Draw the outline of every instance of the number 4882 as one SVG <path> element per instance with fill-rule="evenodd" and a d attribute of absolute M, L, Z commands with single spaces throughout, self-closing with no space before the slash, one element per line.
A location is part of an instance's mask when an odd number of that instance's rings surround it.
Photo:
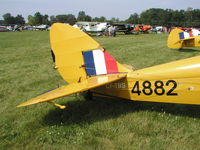
<path fill-rule="evenodd" d="M 135 93 L 139 95 L 142 93 L 144 93 L 146 95 L 150 95 L 154 93 L 157 95 L 164 95 L 166 93 L 167 96 L 176 96 L 179 94 L 174 92 L 174 91 L 177 87 L 177 85 L 176 81 L 172 80 L 169 80 L 164 84 L 163 81 L 159 80 L 155 81 L 154 84 L 154 88 L 152 88 L 152 83 L 149 81 L 147 80 L 142 83 L 142 88 L 140 91 L 140 86 L 139 81 L 136 81 L 133 87 L 132 92 L 133 93 Z M 164 85 L 166 86 L 172 85 L 171 89 L 170 89 L 167 91 L 165 90 Z"/>

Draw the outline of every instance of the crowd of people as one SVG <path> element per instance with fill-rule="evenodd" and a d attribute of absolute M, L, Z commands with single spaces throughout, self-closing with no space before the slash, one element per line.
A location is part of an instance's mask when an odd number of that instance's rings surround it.
<path fill-rule="evenodd" d="M 107 36 L 114 37 L 116 36 L 117 28 L 116 26 L 110 25 L 111 26 L 107 26 L 104 33 L 106 37 Z"/>

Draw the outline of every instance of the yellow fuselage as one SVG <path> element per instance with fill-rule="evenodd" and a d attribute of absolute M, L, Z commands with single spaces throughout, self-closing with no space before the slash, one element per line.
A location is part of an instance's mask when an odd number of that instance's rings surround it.
<path fill-rule="evenodd" d="M 92 90 L 94 92 L 105 95 L 119 97 L 132 100 L 145 101 L 160 102 L 173 103 L 196 104 L 200 104 L 200 98 L 199 100 L 200 90 L 200 56 L 195 57 L 178 61 L 156 66 L 147 68 L 140 70 L 131 72 L 127 74 L 127 78 L 118 81 Z"/>

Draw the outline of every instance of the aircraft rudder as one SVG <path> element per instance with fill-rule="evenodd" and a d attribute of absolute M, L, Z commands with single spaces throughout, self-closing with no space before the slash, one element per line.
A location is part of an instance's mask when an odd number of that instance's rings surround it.
<path fill-rule="evenodd" d="M 168 37 L 167 44 L 168 47 L 171 48 L 181 48 L 182 47 L 181 36 L 180 37 L 179 33 L 184 32 L 183 30 L 176 28 L 174 29 L 170 32 L 170 33 Z"/>
<path fill-rule="evenodd" d="M 127 72 L 131 71 L 120 64 L 97 42 L 88 35 L 82 31 L 69 25 L 59 23 L 55 23 L 50 31 L 50 37 L 52 52 L 54 57 L 56 68 L 64 79 L 69 83 L 79 82 L 81 78 L 81 80 L 86 79 L 91 76 L 98 75 L 117 73 L 123 72 Z"/>

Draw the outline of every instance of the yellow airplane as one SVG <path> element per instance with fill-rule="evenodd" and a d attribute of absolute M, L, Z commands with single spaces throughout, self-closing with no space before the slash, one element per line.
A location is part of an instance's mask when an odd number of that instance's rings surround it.
<path fill-rule="evenodd" d="M 177 61 L 151 67 L 139 70 L 133 70 L 126 67 L 118 62 L 98 43 L 85 33 L 69 25 L 58 23 L 54 23 L 50 31 L 50 37 L 53 59 L 55 63 L 55 67 L 68 84 L 68 85 L 60 87 L 37 97 L 29 100 L 17 106 L 17 107 L 21 107 L 34 104 L 47 102 L 63 109 L 66 107 L 52 102 L 54 99 L 84 91 L 90 91 L 90 93 L 105 96 L 118 97 L 131 100 L 138 101 L 160 102 L 169 103 L 198 104 L 200 104 L 200 56 Z"/>
<path fill-rule="evenodd" d="M 200 31 L 199 31 L 196 29 L 192 29 L 190 33 L 184 31 L 178 28 L 174 28 L 176 29 L 173 29 L 170 33 L 168 37 L 167 46 L 170 48 L 175 48 L 192 47 L 200 47 Z"/>

